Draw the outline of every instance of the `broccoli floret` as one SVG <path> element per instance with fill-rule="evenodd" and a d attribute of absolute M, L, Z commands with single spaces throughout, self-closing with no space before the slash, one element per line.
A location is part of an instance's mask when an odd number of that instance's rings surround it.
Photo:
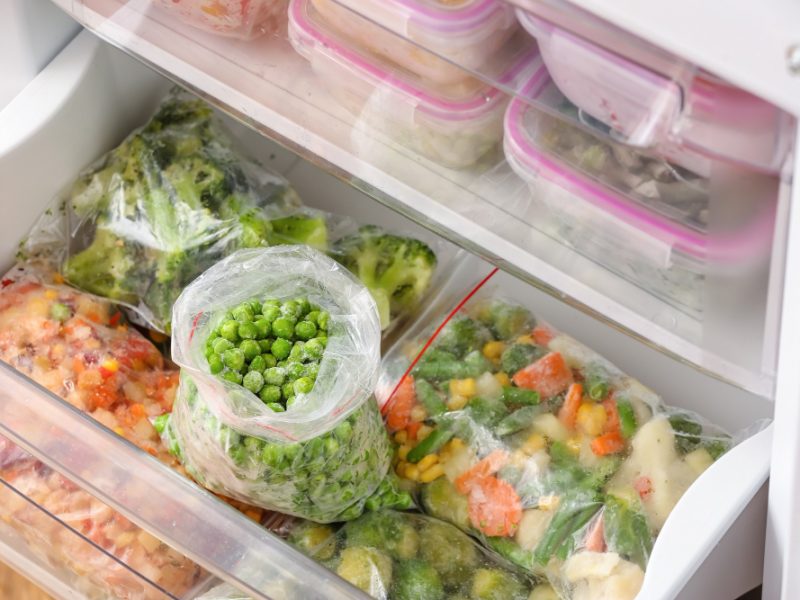
<path fill-rule="evenodd" d="M 298 214 L 271 220 L 272 232 L 269 236 L 270 245 L 287 244 L 305 244 L 321 251 L 328 251 L 328 229 L 326 220 L 323 216 L 317 215 Z"/>
<path fill-rule="evenodd" d="M 435 340 L 435 345 L 437 349 L 449 352 L 461 359 L 470 352 L 481 350 L 486 342 L 491 339 L 491 333 L 481 324 L 465 315 L 457 315 L 448 322 Z"/>
<path fill-rule="evenodd" d="M 439 574 L 430 564 L 418 559 L 414 559 L 400 563 L 395 572 L 392 593 L 392 598 L 399 600 L 441 600 L 445 594 L 444 588 Z"/>
<path fill-rule="evenodd" d="M 336 540 L 334 532 L 330 526 L 318 524 L 309 521 L 302 523 L 294 528 L 289 535 L 288 541 L 304 554 L 321 561 L 325 561 L 331 559 L 334 555 L 336 551 Z"/>
<path fill-rule="evenodd" d="M 333 256 L 360 279 L 372 293 L 378 307 L 382 328 L 386 327 L 394 316 L 414 309 L 428 288 L 437 264 L 437 258 L 431 248 L 421 241 L 385 233 L 375 226 L 366 226 L 359 229 L 358 233 L 343 238 L 334 244 Z"/>
<path fill-rule="evenodd" d="M 528 591 L 522 581 L 510 572 L 495 568 L 481 568 L 476 571 L 472 583 L 471 595 L 474 600 L 527 600 Z"/>
<path fill-rule="evenodd" d="M 479 561 L 479 554 L 474 544 L 466 534 L 449 524 L 427 519 L 419 534 L 420 538 L 420 550 L 421 558 L 433 567 L 439 574 L 444 584 L 449 587 L 457 585 L 466 580 Z"/>
<path fill-rule="evenodd" d="M 392 581 L 392 560 L 385 554 L 373 547 L 348 547 L 341 552 L 337 573 L 341 577 L 368 594 L 376 598 L 386 598 Z"/>
<path fill-rule="evenodd" d="M 347 524 L 344 528 L 347 546 L 370 546 L 381 550 L 398 559 L 410 559 L 417 555 L 419 544 L 419 537 L 413 526 L 398 514 L 390 511 L 380 511 L 365 514 L 358 519 Z"/>
<path fill-rule="evenodd" d="M 453 524 L 463 529 L 470 528 L 470 523 L 468 512 L 468 501 L 466 496 L 457 492 L 454 485 L 445 477 L 440 477 L 422 488 L 421 501 L 427 513 L 442 520 Z"/>
<path fill-rule="evenodd" d="M 501 369 L 510 376 L 531 364 L 546 354 L 547 350 L 533 344 L 515 343 L 504 350 L 501 356 Z"/>
<path fill-rule="evenodd" d="M 120 238 L 103 228 L 98 226 L 91 244 L 84 250 L 69 258 L 64 265 L 64 275 L 69 282 L 92 293 L 122 302 L 134 303 L 137 298 L 130 280 L 136 273 L 137 266 L 136 257 L 125 245 L 118 243 Z"/>
<path fill-rule="evenodd" d="M 532 314 L 525 308 L 518 305 L 509 304 L 500 300 L 493 300 L 480 305 L 477 311 L 478 319 L 490 329 L 498 340 L 507 340 L 528 333 L 535 327 L 536 321 Z"/>

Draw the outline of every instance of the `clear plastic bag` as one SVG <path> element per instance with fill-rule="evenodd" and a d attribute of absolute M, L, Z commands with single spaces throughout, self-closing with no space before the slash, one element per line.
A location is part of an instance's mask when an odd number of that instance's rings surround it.
<path fill-rule="evenodd" d="M 421 507 L 429 514 L 448 521 L 479 537 L 490 549 L 534 575 L 546 576 L 564 598 L 580 599 L 606 597 L 633 599 L 640 588 L 652 544 L 672 509 L 694 480 L 735 442 L 731 436 L 691 412 L 667 408 L 656 394 L 580 343 L 538 321 L 528 309 L 483 287 L 491 276 L 483 280 L 445 319 L 437 319 L 435 333 L 421 328 L 396 344 L 386 357 L 377 394 L 397 446 L 394 467 L 399 476 L 418 485 Z"/>
<path fill-rule="evenodd" d="M 174 308 L 175 335 L 172 340 L 173 359 L 182 367 L 181 384 L 174 410 L 163 434 L 192 476 L 210 489 L 258 506 L 319 521 L 345 520 L 357 516 L 374 493 L 393 503 L 393 496 L 384 481 L 391 458 L 391 449 L 373 395 L 379 364 L 380 330 L 375 304 L 368 290 L 337 262 L 306 246 L 276 246 L 272 248 L 239 250 L 204 273 L 183 292 Z M 213 376 L 205 353 L 209 336 L 226 318 L 227 312 L 241 303 L 266 298 L 284 301 L 302 297 L 330 314 L 327 342 L 312 390 L 298 394 L 284 412 L 276 412 L 245 386 Z"/>
<path fill-rule="evenodd" d="M 251 39 L 268 32 L 277 32 L 280 26 L 284 23 L 288 0 L 153 0 L 156 4 L 194 27 L 217 34 L 243 39 Z"/>
<path fill-rule="evenodd" d="M 65 198 L 40 218 L 22 249 L 21 258 L 46 260 L 74 286 L 130 307 L 145 325 L 162 332 L 168 331 L 172 305 L 184 287 L 206 269 L 236 249 L 280 243 L 289 237 L 285 230 L 276 231 L 271 222 L 300 211 L 300 200 L 285 180 L 239 154 L 209 104 L 176 88 L 166 97 L 148 124 L 130 134 L 121 144 L 81 174 Z"/>

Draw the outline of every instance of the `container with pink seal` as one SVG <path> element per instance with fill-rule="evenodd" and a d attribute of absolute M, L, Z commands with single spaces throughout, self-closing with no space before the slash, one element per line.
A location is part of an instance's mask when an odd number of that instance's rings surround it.
<path fill-rule="evenodd" d="M 243 39 L 251 39 L 265 33 L 277 31 L 284 20 L 288 0 L 153 0 L 154 3 L 191 25 L 200 29 L 225 36 Z"/>
<path fill-rule="evenodd" d="M 583 116 L 583 124 L 601 129 L 597 136 L 587 127 L 574 124 L 580 110 L 562 95 L 545 70 L 533 76 L 522 88 L 522 94 L 530 103 L 516 97 L 506 112 L 504 150 L 511 168 L 531 187 L 533 205 L 541 210 L 535 225 L 694 317 L 702 316 L 706 276 L 743 268 L 757 269 L 767 260 L 771 242 L 777 186 L 777 178 L 711 161 L 711 180 L 657 157 L 634 151 L 628 146 L 611 141 L 603 125 Z"/>
<path fill-rule="evenodd" d="M 502 137 L 504 111 L 509 99 L 506 94 L 473 78 L 467 78 L 455 84 L 445 85 L 433 84 L 406 70 L 365 50 L 329 26 L 316 9 L 316 3 L 311 0 L 291 0 L 289 11 L 289 38 L 296 51 L 310 61 L 313 70 L 326 89 L 359 120 L 358 124 L 383 133 L 393 141 L 448 168 L 468 168 L 497 147 Z M 515 85 L 542 67 L 536 48 L 533 44 L 528 50 L 516 57 L 500 76 L 498 85 Z"/>

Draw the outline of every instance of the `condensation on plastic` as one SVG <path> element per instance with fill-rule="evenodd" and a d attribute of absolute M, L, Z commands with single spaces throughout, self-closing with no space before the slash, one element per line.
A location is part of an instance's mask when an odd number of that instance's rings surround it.
<path fill-rule="evenodd" d="M 353 134 L 358 130 L 379 131 L 395 142 L 447 167 L 467 168 L 496 148 L 502 136 L 502 116 L 509 97 L 500 90 L 473 79 L 454 86 L 438 86 L 427 84 L 381 59 L 352 46 L 351 42 L 332 31 L 320 20 L 310 0 L 292 0 L 289 10 L 289 38 L 296 51 L 309 60 L 316 75 L 339 102 L 359 119 Z M 498 77 L 498 84 L 511 86 L 541 66 L 537 52 L 532 48 L 516 56 Z"/>
<path fill-rule="evenodd" d="M 238 248 L 267 245 L 270 232 L 270 220 L 298 210 L 301 203 L 286 181 L 236 151 L 224 127 L 207 103 L 177 88 L 165 98 L 150 121 L 80 175 L 70 191 L 38 220 L 21 250 L 23 257 L 52 262 L 72 285 L 128 306 L 137 321 L 159 331 L 169 331 L 172 304 L 185 286 L 211 265 Z"/>
<path fill-rule="evenodd" d="M 184 290 L 174 307 L 173 359 L 182 369 L 181 384 L 169 426 L 186 469 L 209 489 L 269 509 L 323 521 L 357 512 L 385 477 L 391 451 L 372 396 L 379 369 L 380 329 L 376 306 L 368 290 L 337 262 L 306 246 L 276 246 L 271 248 L 240 250 L 213 266 Z M 297 395 L 294 404 L 282 413 L 273 412 L 258 397 L 241 386 L 211 376 L 204 354 L 205 340 L 231 307 L 254 298 L 290 299 L 302 296 L 330 313 L 329 338 L 312 392 Z M 267 444 L 288 460 L 272 465 L 260 455 Z M 241 443 L 250 449 L 238 465 L 230 455 L 231 448 Z"/>
<path fill-rule="evenodd" d="M 417 445 L 394 436 L 400 448 L 394 462 L 399 475 L 419 482 L 420 505 L 427 513 L 452 522 L 477 537 L 491 550 L 534 575 L 546 577 L 567 598 L 577 600 L 600 597 L 633 600 L 641 585 L 650 548 L 681 496 L 721 452 L 765 426 L 760 422 L 733 437 L 690 411 L 666 407 L 659 396 L 577 341 L 536 320 L 531 311 L 487 286 L 496 270 L 472 288 L 446 317 L 432 315 L 412 329 L 387 353 L 376 393 L 390 429 L 409 439 L 407 420 L 422 417 L 432 436 L 441 425 L 451 428 L 458 442 L 447 441 L 436 450 L 435 472 L 429 479 L 420 467 L 410 475 L 404 455 Z M 469 351 L 456 366 L 476 364 L 476 372 L 457 376 L 421 375 L 427 353 L 451 347 L 461 320 L 468 316 L 476 323 Z M 512 376 L 511 381 L 541 392 L 541 399 L 528 405 L 510 398 L 494 374 L 504 370 L 503 354 L 491 359 L 498 348 L 504 351 L 516 344 L 527 345 L 532 355 L 525 355 L 524 364 L 539 364 L 529 370 L 530 382 Z M 619 403 L 629 405 L 635 429 L 613 443 L 622 445 L 609 455 L 598 455 L 593 446 L 607 433 L 614 433 L 620 420 Z M 578 401 L 590 407 L 577 411 L 575 432 L 563 421 L 563 398 L 576 381 L 584 386 Z M 593 380 L 604 382 L 596 400 L 587 400 Z M 420 391 L 419 380 L 430 382 L 427 391 Z M 489 341 L 502 341 L 503 347 L 484 346 Z"/>
<path fill-rule="evenodd" d="M 310 0 L 320 17 L 331 27 L 350 39 L 353 44 L 369 53 L 375 54 L 424 79 L 439 84 L 455 84 L 471 77 L 469 71 L 481 68 L 499 51 L 518 26 L 511 7 L 495 0 L 477 0 L 456 4 L 414 0 L 366 1 L 340 0 Z"/>
<path fill-rule="evenodd" d="M 283 22 L 288 0 L 152 0 L 155 4 L 167 11 L 176 15 L 182 20 L 193 26 L 206 31 L 226 36 L 248 40 L 269 32 L 277 32 Z"/>

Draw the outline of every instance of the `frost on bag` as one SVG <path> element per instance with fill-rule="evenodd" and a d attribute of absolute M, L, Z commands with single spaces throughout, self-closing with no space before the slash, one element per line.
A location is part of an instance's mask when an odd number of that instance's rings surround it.
<path fill-rule="evenodd" d="M 398 445 L 394 465 L 397 475 L 418 484 L 421 507 L 430 514 L 453 523 L 482 539 L 489 548 L 533 574 L 546 576 L 565 598 L 582 599 L 604 597 L 626 600 L 638 593 L 653 542 L 675 505 L 694 480 L 732 445 L 732 437 L 693 414 L 665 407 L 658 396 L 583 345 L 537 321 L 529 309 L 482 290 L 448 317 L 432 339 L 428 329 L 399 342 L 386 358 L 378 394 L 389 429 Z"/>
<path fill-rule="evenodd" d="M 369 502 L 372 508 L 385 504 L 406 506 L 411 503 L 385 479 L 391 458 L 390 446 L 373 394 L 379 363 L 380 330 L 376 308 L 369 292 L 346 270 L 326 256 L 306 246 L 279 246 L 263 249 L 240 250 L 207 271 L 185 290 L 174 307 L 173 359 L 182 367 L 181 382 L 174 410 L 167 424 L 162 424 L 165 439 L 193 477 L 212 490 L 258 506 L 319 521 L 345 520 L 357 516 Z"/>
<path fill-rule="evenodd" d="M 299 209 L 299 199 L 284 180 L 236 153 L 224 128 L 207 103 L 176 89 L 165 98 L 152 119 L 78 177 L 65 199 L 41 218 L 23 247 L 23 257 L 49 261 L 74 286 L 130 307 L 151 328 L 168 332 L 172 305 L 184 287 L 207 268 L 237 249 L 283 242 L 288 237 L 282 217 Z"/>
<path fill-rule="evenodd" d="M 251 39 L 268 32 L 276 32 L 285 19 L 289 0 L 153 0 L 156 4 L 192 26 L 217 34 L 244 39 Z"/>

